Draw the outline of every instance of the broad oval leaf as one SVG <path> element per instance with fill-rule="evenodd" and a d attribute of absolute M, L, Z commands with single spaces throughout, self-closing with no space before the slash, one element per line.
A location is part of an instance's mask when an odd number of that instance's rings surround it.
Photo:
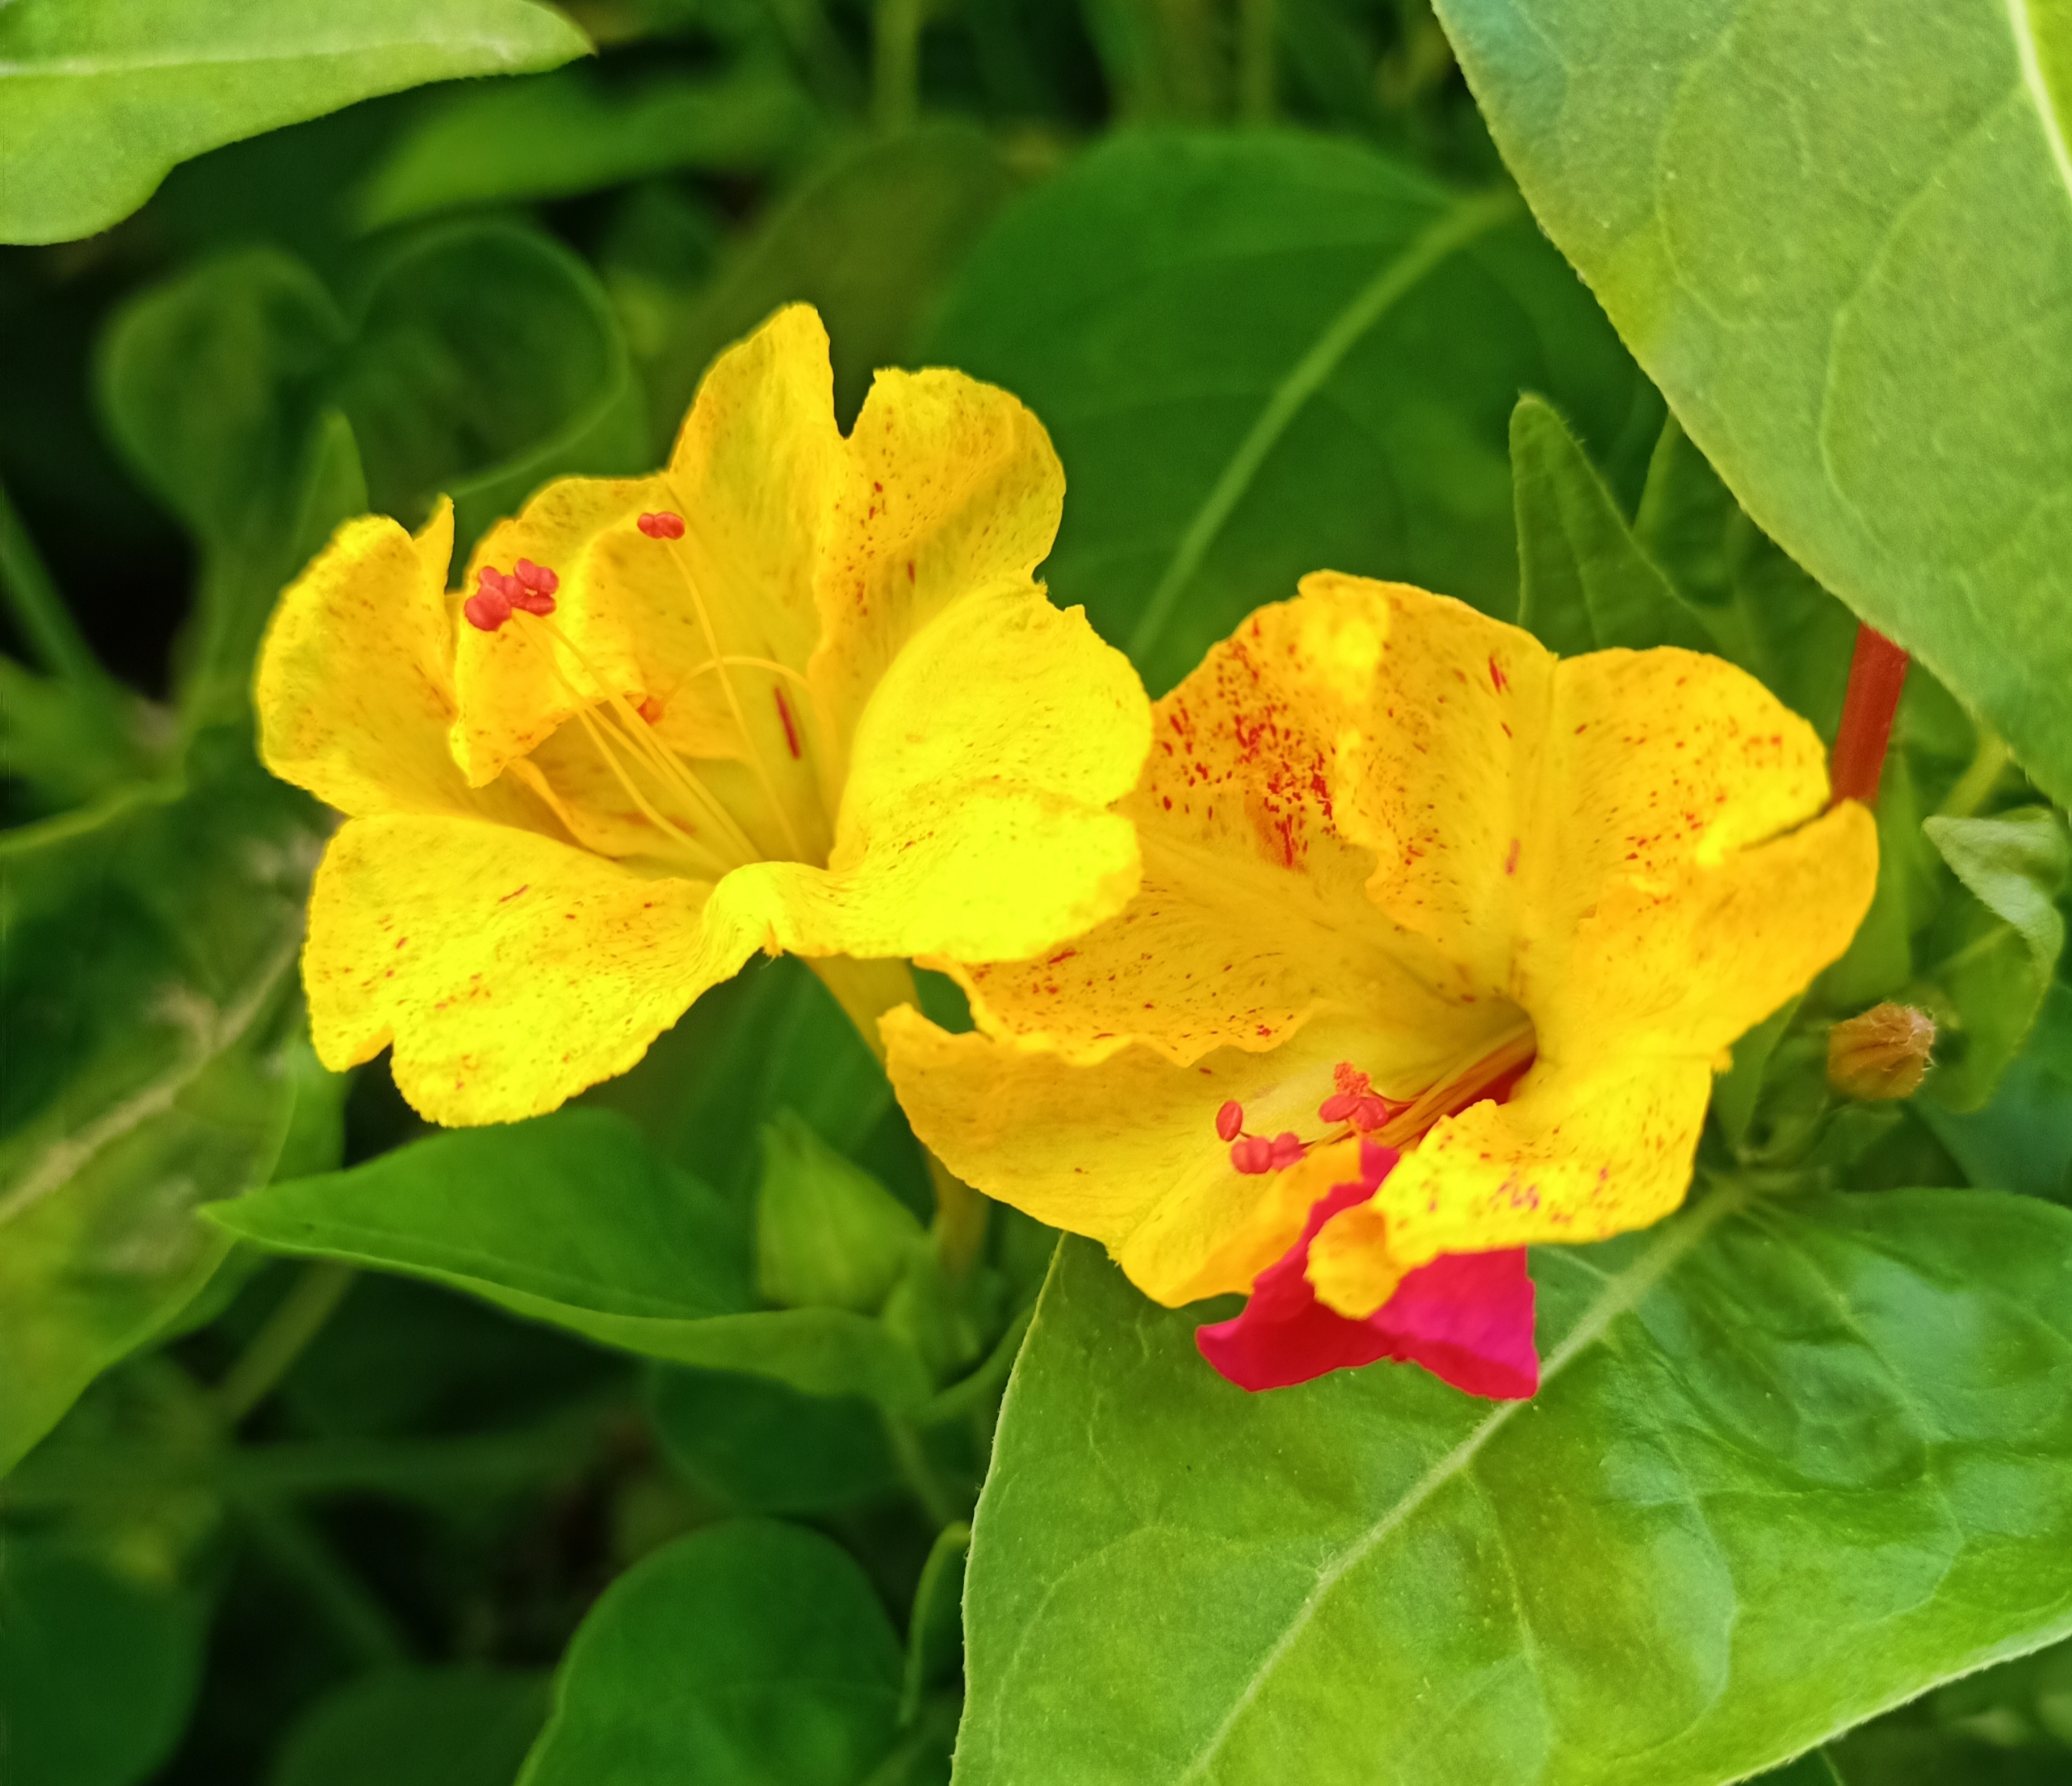
<path fill-rule="evenodd" d="M 572 1108 L 523 1124 L 442 1134 L 392 1151 L 348 1171 L 284 1183 L 209 1214 L 229 1232 L 275 1251 L 400 1272 L 483 1297 L 508 1310 L 642 1355 L 717 1369 L 758 1372 L 815 1394 L 862 1394 L 896 1408 L 918 1407 L 932 1388 L 914 1351 L 875 1320 L 840 1309 L 757 1310 L 747 1215 L 654 1153 L 628 1120 L 602 1109 Z"/>
<path fill-rule="evenodd" d="M 2072 524 L 2062 420 L 2072 404 L 2072 171 L 2065 98 L 2072 52 L 2061 10 L 2022 0 L 1960 0 L 1931 7 L 1607 0 L 1436 0 L 1438 9 L 1506 158 L 1549 233 L 1591 284 L 1626 341 L 1757 523 L 1862 616 L 1904 645 L 2004 734 L 2022 762 L 2060 802 L 2072 797 Z"/>
<path fill-rule="evenodd" d="M 825 1536 L 772 1522 L 746 1521 L 713 1526 L 671 1544 L 615 1581 L 586 1617 L 563 1662 L 552 1716 L 519 1779 L 526 1786 L 858 1786 L 895 1746 L 903 1660 L 891 1625 L 860 1566 Z"/>
<path fill-rule="evenodd" d="M 994 1469 L 977 1515 L 967 1598 L 969 1712 L 957 1754 L 960 1786 L 1258 1786 L 1292 1779 L 1363 1779 L 1389 1786 L 1706 1786 L 1761 1770 L 1940 1679 L 2072 1631 L 2072 1212 L 1995 1192 L 1919 1191 L 1759 1201 L 1729 1185 L 1654 1230 L 1583 1249 L 1537 1250 L 1544 1385 L 1534 1402 L 1492 1406 L 1406 1367 L 1382 1365 L 1251 1398 L 1205 1369 L 1191 1339 L 1201 1311 L 1158 1310 L 1084 1240 L 1063 1249 L 1003 1409 Z"/>
<path fill-rule="evenodd" d="M 1007 387 L 1029 404 L 1052 433 L 1072 481 L 1063 523 L 1046 573 L 1057 602 L 1083 604 L 1096 627 L 1130 651 L 1153 687 L 1168 686 L 1256 604 L 1291 596 L 1299 575 L 1322 567 L 1411 580 L 1510 616 L 1517 583 L 1506 429 L 1515 402 L 1527 385 L 1549 394 L 1603 461 L 1638 466 L 1659 425 L 1659 405 L 1586 292 L 1539 235 L 1508 189 L 1461 197 L 1358 146 L 1295 136 L 1159 134 L 1118 136 L 1020 201 L 967 263 L 924 356 Z"/>
<path fill-rule="evenodd" d="M 588 52 L 588 41 L 565 17 L 530 0 L 18 0 L 0 10 L 0 241 L 38 244 L 76 239 L 104 230 L 143 204 L 174 165 L 223 144 L 336 110 L 361 98 L 455 77 L 550 69 Z"/>

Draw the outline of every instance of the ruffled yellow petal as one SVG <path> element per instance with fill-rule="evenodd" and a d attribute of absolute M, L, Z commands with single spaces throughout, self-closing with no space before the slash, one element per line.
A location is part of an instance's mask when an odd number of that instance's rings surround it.
<path fill-rule="evenodd" d="M 1314 1127 L 1315 1105 L 1330 1092 L 1333 1063 L 1365 1045 L 1361 1033 L 1330 1022 L 1312 1024 L 1271 1056 L 1223 1048 L 1184 1068 L 1146 1048 L 1130 1048 L 1091 1069 L 974 1034 L 951 1036 L 905 1007 L 881 1020 L 890 1077 L 918 1135 L 957 1176 L 1048 1224 L 1102 1240 L 1143 1291 L 1169 1306 L 1225 1291 L 1241 1291 L 1298 1235 L 1311 1202 L 1334 1182 L 1311 1161 L 1283 1174 L 1239 1175 L 1214 1129 L 1216 1111 L 1227 1099 L 1240 1101 L 1256 1134 Z"/>
<path fill-rule="evenodd" d="M 1065 477 L 1040 423 L 1012 395 L 951 370 L 878 372 L 843 451 L 843 480 L 831 504 L 814 586 L 822 641 L 809 666 L 817 707 L 839 752 L 847 747 L 879 681 L 914 638 L 949 604 L 978 594 L 1001 595 L 1032 587 L 1033 571 L 1049 552 L 1062 513 Z M 838 784 L 847 768 L 840 756 L 828 765 Z"/>
<path fill-rule="evenodd" d="M 769 946 L 805 955 L 930 956 L 939 953 L 1035 954 L 1115 912 L 1135 891 L 1139 876 L 1134 829 L 1106 809 L 1134 777 L 1148 731 L 1147 703 L 1128 661 L 1096 637 L 1079 611 L 1059 612 L 1033 590 L 969 598 L 942 613 L 907 645 L 865 711 L 828 867 L 766 862 L 729 875 L 716 896 L 743 922 L 760 925 Z"/>
<path fill-rule="evenodd" d="M 451 622 L 443 591 L 452 540 L 451 505 L 442 502 L 416 537 L 383 515 L 368 515 L 346 523 L 279 599 L 262 645 L 255 685 L 262 757 L 273 772 L 356 817 L 387 812 L 463 812 L 473 804 L 448 747 L 447 732 L 455 709 Z"/>
<path fill-rule="evenodd" d="M 1357 1010 L 1379 1020 L 1382 1042 L 1358 1063 L 1386 1092 L 1417 1091 L 1442 1066 L 1517 1020 L 1500 998 L 1458 971 L 1422 937 L 1377 916 L 1368 891 L 1375 857 L 1341 835 L 1334 817 L 1346 793 L 1344 751 L 1352 720 L 1390 646 L 1387 591 L 1351 579 L 1316 578 L 1304 600 L 1263 609 L 1154 709 L 1152 750 L 1136 790 L 1117 809 L 1137 823 L 1144 858 L 1144 889 L 1122 914 L 1053 957 L 1029 964 L 947 964 L 965 985 L 982 1029 L 1091 1063 L 1137 1040 L 1184 1065 L 1218 1047 L 1270 1050 L 1320 1011 Z"/>
<path fill-rule="evenodd" d="M 710 888 L 698 881 L 641 876 L 594 855 L 525 830 L 476 820 L 411 814 L 352 820 L 333 838 L 315 881 L 303 968 L 317 1053 L 333 1071 L 369 1059 L 393 1040 L 394 1079 L 407 1099 L 430 1120 L 455 1126 L 515 1120 L 551 1109 L 586 1086 L 626 1070 L 702 991 L 736 972 L 755 947 L 755 937 L 703 921 Z"/>

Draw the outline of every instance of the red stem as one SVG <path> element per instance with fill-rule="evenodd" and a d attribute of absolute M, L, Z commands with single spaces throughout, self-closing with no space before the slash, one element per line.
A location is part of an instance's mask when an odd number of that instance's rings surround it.
<path fill-rule="evenodd" d="M 1831 804 L 1851 798 L 1874 806 L 1898 704 L 1904 685 L 1909 660 L 1905 651 L 1867 625 L 1859 625 L 1843 712 L 1832 756 Z"/>

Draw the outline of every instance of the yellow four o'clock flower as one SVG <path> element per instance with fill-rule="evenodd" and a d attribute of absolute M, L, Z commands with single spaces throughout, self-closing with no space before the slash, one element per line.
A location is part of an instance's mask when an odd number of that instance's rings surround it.
<path fill-rule="evenodd" d="M 1148 743 L 1148 704 L 1129 665 L 1032 580 L 1057 525 L 1064 480 L 1043 427 L 1015 399 L 951 371 L 881 374 L 846 439 L 835 424 L 826 337 L 810 310 L 789 309 L 719 359 L 705 379 L 666 469 L 646 479 L 556 482 L 480 541 L 462 594 L 446 594 L 452 518 L 444 505 L 415 538 L 380 516 L 350 522 L 284 597 L 264 646 L 256 690 L 267 764 L 348 814 L 316 877 L 303 966 L 317 1052 L 335 1069 L 366 1060 L 393 1041 L 396 1082 L 424 1115 L 452 1125 L 534 1115 L 631 1064 L 695 997 L 763 948 L 814 957 L 839 993 L 859 978 L 840 958 L 1031 956 L 1115 912 L 1139 877 L 1133 828 L 1106 809 L 1134 783 Z"/>
<path fill-rule="evenodd" d="M 1271 1290 L 1289 1319 L 1377 1319 L 1421 1267 L 1544 1242 L 1582 1242 L 1655 1220 L 1684 1196 L 1714 1074 L 1729 1044 L 1842 952 L 1869 905 L 1877 864 L 1873 819 L 1854 801 L 1829 809 L 1822 748 L 1811 728 L 1738 668 L 1684 650 L 1608 651 L 1559 661 L 1525 632 L 1421 590 L 1327 574 L 1306 579 L 1298 600 L 1260 610 L 1153 710 L 1153 749 L 1123 811 L 1139 826 L 1143 885 L 1121 913 L 1034 962 L 942 962 L 970 993 L 976 1032 L 952 1037 L 905 1009 L 884 1020 L 894 1082 L 921 1139 L 967 1181 L 1051 1224 L 1102 1239 L 1140 1287 L 1169 1306 L 1223 1291 Z M 1443 1316 L 1444 1285 L 1426 1277 L 1414 1289 Z M 1368 1339 L 1363 1357 L 1407 1354 Z"/>

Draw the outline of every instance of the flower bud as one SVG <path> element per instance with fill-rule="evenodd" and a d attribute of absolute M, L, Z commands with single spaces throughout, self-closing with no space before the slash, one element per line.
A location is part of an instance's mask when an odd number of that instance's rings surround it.
<path fill-rule="evenodd" d="M 1926 1011 L 1888 1001 L 1830 1028 L 1827 1074 L 1831 1086 L 1845 1096 L 1866 1101 L 1908 1097 L 1919 1087 L 1928 1065 L 1936 1035 L 1936 1024 Z"/>

